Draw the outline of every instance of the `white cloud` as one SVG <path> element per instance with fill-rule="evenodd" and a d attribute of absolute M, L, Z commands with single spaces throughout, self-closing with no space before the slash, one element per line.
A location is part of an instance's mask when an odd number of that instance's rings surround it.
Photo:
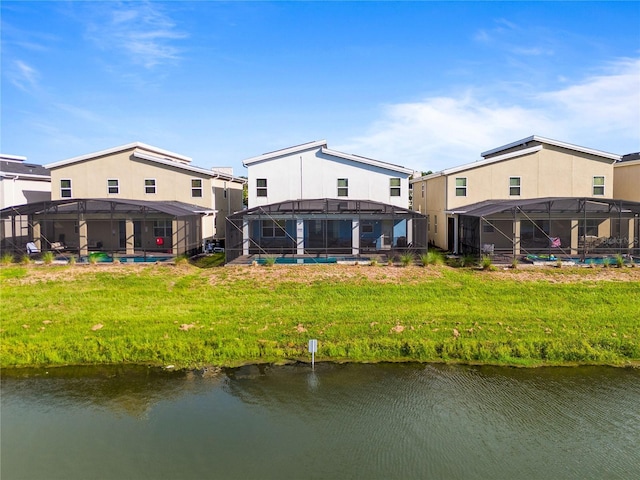
<path fill-rule="evenodd" d="M 174 45 L 174 41 L 186 38 L 187 34 L 178 30 L 174 21 L 162 11 L 159 5 L 151 2 L 141 2 L 131 4 L 121 4 L 101 3 L 94 20 L 88 23 L 87 30 L 87 36 L 103 49 L 121 52 L 133 63 L 149 69 L 161 64 L 178 60 L 182 49 Z"/>
<path fill-rule="evenodd" d="M 478 160 L 481 152 L 534 134 L 606 151 L 622 154 L 637 150 L 640 144 L 640 59 L 624 59 L 608 65 L 604 72 L 558 90 L 513 97 L 510 92 L 502 95 L 493 91 L 492 96 L 470 89 L 460 95 L 430 97 L 418 102 L 390 105 L 384 108 L 381 118 L 370 126 L 367 133 L 353 138 L 336 148 L 421 170 L 438 170 Z"/>
<path fill-rule="evenodd" d="M 37 90 L 39 86 L 38 82 L 40 75 L 37 70 L 21 60 L 14 61 L 12 70 L 10 74 L 11 82 L 17 87 L 25 92 L 30 91 Z"/>

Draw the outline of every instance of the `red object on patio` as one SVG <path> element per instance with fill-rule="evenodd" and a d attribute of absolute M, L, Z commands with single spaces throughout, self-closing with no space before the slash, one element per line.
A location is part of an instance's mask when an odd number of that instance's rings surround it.
<path fill-rule="evenodd" d="M 164 239 L 161 237 L 157 237 L 156 240 L 156 244 L 157 246 L 161 246 L 164 245 Z"/>

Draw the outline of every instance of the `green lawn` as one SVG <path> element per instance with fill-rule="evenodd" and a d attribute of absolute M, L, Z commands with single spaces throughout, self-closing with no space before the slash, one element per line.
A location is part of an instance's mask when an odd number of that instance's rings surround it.
<path fill-rule="evenodd" d="M 113 266 L 27 266 L 0 267 L 2 314 L 0 330 L 0 367 L 114 363 L 171 364 L 181 367 L 309 360 L 307 341 L 318 338 L 317 361 L 435 361 L 525 365 L 552 364 L 638 364 L 640 360 L 640 269 L 550 269 L 540 272 L 489 272 L 443 266 L 430 267 L 366 266 L 299 266 L 198 268 L 189 265 Z"/>

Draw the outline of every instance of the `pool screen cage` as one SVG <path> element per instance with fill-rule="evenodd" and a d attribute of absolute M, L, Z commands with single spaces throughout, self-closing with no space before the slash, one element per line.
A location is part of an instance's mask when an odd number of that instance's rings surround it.
<path fill-rule="evenodd" d="M 582 198 L 549 198 L 521 201 L 493 201 L 471 205 L 458 212 L 459 251 L 463 254 L 487 254 L 513 258 L 529 256 L 548 258 L 576 257 L 581 258 L 614 255 L 640 257 L 639 228 L 640 203 L 608 199 Z"/>
<path fill-rule="evenodd" d="M 95 199 L 65 199 L 40 202 L 5 208 L 0 213 L 1 236 L 0 241 L 3 253 L 24 254 L 28 253 L 26 246 L 31 241 L 40 252 L 52 251 L 62 256 L 86 255 L 90 252 L 100 251 L 113 255 L 158 253 L 173 254 L 192 253 L 201 248 L 201 225 L 202 207 L 171 201 L 150 201 Z"/>
<path fill-rule="evenodd" d="M 287 201 L 253 208 L 227 217 L 227 234 L 225 250 L 227 262 L 243 257 L 275 257 L 290 256 L 359 257 L 363 255 L 383 255 L 390 256 L 407 252 L 412 252 L 417 255 L 427 251 L 426 217 L 418 212 L 378 202 L 358 200 L 315 199 Z"/>

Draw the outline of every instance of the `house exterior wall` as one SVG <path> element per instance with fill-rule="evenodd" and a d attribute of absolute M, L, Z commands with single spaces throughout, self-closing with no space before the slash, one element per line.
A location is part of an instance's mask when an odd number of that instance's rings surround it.
<path fill-rule="evenodd" d="M 132 157 L 133 149 L 84 161 L 52 169 L 52 200 L 62 199 L 60 180 L 71 179 L 71 198 L 104 198 L 161 201 L 178 201 L 202 206 L 206 208 L 213 208 L 211 179 L 206 175 L 162 165 Z M 192 197 L 191 179 L 202 179 L 202 197 Z M 118 180 L 119 194 L 108 193 L 108 183 L 110 179 Z M 145 179 L 155 180 L 155 193 L 145 193 Z"/>
<path fill-rule="evenodd" d="M 640 202 L 640 160 L 633 161 L 627 161 L 614 164 L 614 175 L 613 190 L 614 198 L 624 200 L 635 201 Z"/>
<path fill-rule="evenodd" d="M 69 197 L 62 197 L 62 181 L 71 180 L 71 198 L 105 198 L 117 200 L 174 201 L 200 206 L 204 209 L 219 210 L 216 214 L 203 217 L 201 234 L 203 239 L 210 238 L 225 238 L 225 216 L 242 209 L 242 182 L 217 177 L 213 170 L 211 174 L 180 168 L 189 163 L 180 157 L 172 158 L 164 153 L 162 158 L 176 162 L 175 166 L 158 163 L 135 156 L 133 152 L 141 148 L 133 147 L 128 149 L 86 159 L 56 167 L 51 166 L 51 196 L 53 201 Z M 109 191 L 109 180 L 116 180 L 118 191 L 114 193 Z M 194 186 L 193 180 L 200 183 Z"/>
<path fill-rule="evenodd" d="M 542 150 L 526 155 L 473 168 L 447 176 L 447 209 L 452 210 L 467 205 L 487 200 L 508 199 L 518 198 L 525 199 L 563 196 L 568 197 L 593 197 L 593 177 L 604 176 L 604 194 L 602 198 L 613 199 L 613 161 L 577 152 L 568 153 L 552 146 L 544 146 Z M 510 177 L 520 177 L 520 195 L 510 195 Z M 466 196 L 456 196 L 456 182 L 458 178 L 466 178 Z"/>
<path fill-rule="evenodd" d="M 538 151 L 477 166 L 470 165 L 462 171 L 428 176 L 414 182 L 414 201 L 424 182 L 426 193 L 426 204 L 420 204 L 421 211 L 429 216 L 429 242 L 440 248 L 447 250 L 449 243 L 446 218 L 456 215 L 446 213 L 467 205 L 489 200 L 512 199 L 525 199 L 551 197 L 594 197 L 594 177 L 604 177 L 604 194 L 600 197 L 609 199 L 614 198 L 614 171 L 613 160 L 586 153 L 536 142 L 532 144 L 527 144 L 526 148 L 538 145 L 542 147 Z M 510 195 L 510 177 L 520 178 L 520 195 Z M 456 195 L 456 189 L 460 187 L 458 179 L 464 179 L 465 196 Z M 519 146 L 500 153 L 514 153 L 526 147 Z"/>
<path fill-rule="evenodd" d="M 372 165 L 352 161 L 323 153 L 319 147 L 247 165 L 249 176 L 248 190 L 249 208 L 288 200 L 320 198 L 370 200 L 407 208 L 409 203 L 408 174 Z M 348 196 L 338 196 L 338 179 L 348 179 Z M 400 178 L 400 196 L 391 196 L 390 182 L 392 178 Z M 258 179 L 267 179 L 267 196 L 258 196 Z"/>
<path fill-rule="evenodd" d="M 16 179 L 10 178 L 0 177 L 0 209 L 5 207 L 19 205 L 41 201 L 49 200 L 51 196 L 51 184 L 49 180 Z"/>

